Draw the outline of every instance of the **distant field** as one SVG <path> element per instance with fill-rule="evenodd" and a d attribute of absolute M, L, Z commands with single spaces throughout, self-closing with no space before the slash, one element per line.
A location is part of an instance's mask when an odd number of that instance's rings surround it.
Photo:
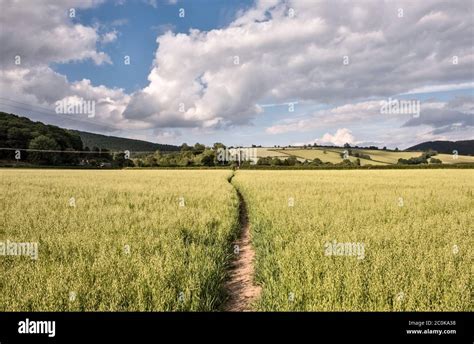
<path fill-rule="evenodd" d="M 299 158 L 300 161 L 311 160 L 318 158 L 323 162 L 329 162 L 335 164 L 342 162 L 343 160 L 340 154 L 346 149 L 342 148 L 335 148 L 331 147 L 325 148 L 319 147 L 321 148 L 309 148 L 305 149 L 293 148 L 288 148 L 284 149 L 278 148 L 258 148 L 258 157 L 274 157 L 285 158 L 292 155 Z M 371 150 L 351 148 L 353 152 L 357 152 L 371 156 L 371 160 L 367 159 L 359 158 L 362 166 L 367 165 L 384 165 L 397 164 L 399 158 L 407 159 L 420 156 L 423 152 L 399 152 L 379 150 Z M 459 155 L 457 159 L 453 159 L 453 155 L 447 154 L 439 154 L 434 157 L 447 164 L 464 163 L 474 163 L 474 157 L 470 156 L 465 156 Z M 349 156 L 349 160 L 356 161 L 357 157 Z"/>
<path fill-rule="evenodd" d="M 395 170 L 359 171 L 239 171 L 234 180 L 247 202 L 256 256 L 256 282 L 262 286 L 262 296 L 255 306 L 259 310 L 268 311 L 307 310 L 316 311 L 386 311 L 390 310 L 431 311 L 472 311 L 472 295 L 474 282 L 472 272 L 474 236 L 474 178 L 471 170 Z M 328 255 L 326 243 L 364 244 L 364 255 Z"/>
<path fill-rule="evenodd" d="M 454 159 L 452 154 L 439 154 L 435 157 L 443 161 L 443 163 L 451 164 L 458 163 L 474 163 L 474 156 L 464 156 L 460 155 L 455 159 Z"/>
<path fill-rule="evenodd" d="M 308 160 L 313 160 L 319 158 L 323 162 L 330 162 L 336 164 L 342 162 L 343 160 L 339 152 L 335 150 L 331 149 L 294 149 L 288 148 L 284 150 L 278 150 L 279 153 L 284 154 L 288 156 L 292 155 L 296 157 L 301 161 Z M 360 159 L 361 165 L 386 165 L 380 162 L 369 160 L 364 159 Z M 348 160 L 355 161 L 358 158 L 350 156 Z M 263 157 L 264 152 L 262 152 Z"/>
<path fill-rule="evenodd" d="M 257 148 L 257 157 L 282 157 L 287 158 L 287 155 L 284 154 L 278 151 L 277 150 L 276 152 L 277 148 Z"/>
<path fill-rule="evenodd" d="M 372 158 L 372 159 L 390 164 L 397 164 L 398 160 L 398 159 L 402 158 L 403 159 L 408 159 L 414 157 L 420 156 L 423 152 L 396 152 L 380 150 L 363 150 L 364 154 L 369 154 Z"/>
<path fill-rule="evenodd" d="M 39 257 L 35 261 L 28 257 L 0 256 L 0 311 L 104 311 L 215 310 L 223 299 L 222 286 L 230 254 L 231 242 L 236 230 L 238 199 L 234 189 L 227 181 L 230 171 L 129 171 L 16 170 L 0 170 L 0 241 L 27 242 L 38 242 Z M 70 198 L 74 198 L 75 207 L 71 206 Z"/>
<path fill-rule="evenodd" d="M 339 154 L 334 152 L 328 151 L 324 152 L 323 150 L 315 149 L 285 149 L 284 152 L 289 155 L 293 155 L 309 160 L 313 160 L 317 158 L 324 162 L 338 163 L 342 161 L 342 159 Z"/>

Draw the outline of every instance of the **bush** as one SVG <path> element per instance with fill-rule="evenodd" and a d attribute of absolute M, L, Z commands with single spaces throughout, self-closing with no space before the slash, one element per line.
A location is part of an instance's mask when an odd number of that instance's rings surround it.
<path fill-rule="evenodd" d="M 259 158 L 257 162 L 257 165 L 266 165 L 270 166 L 272 161 L 272 159 L 268 157 L 261 157 L 263 158 Z"/>
<path fill-rule="evenodd" d="M 409 159 L 404 159 L 400 158 L 398 161 L 398 164 L 405 165 L 411 165 L 426 164 L 428 163 L 426 153 L 424 153 L 419 157 L 413 157 Z"/>
<path fill-rule="evenodd" d="M 293 166 L 299 163 L 299 162 L 295 156 L 292 156 L 288 157 L 285 161 L 285 165 L 292 166 Z"/>

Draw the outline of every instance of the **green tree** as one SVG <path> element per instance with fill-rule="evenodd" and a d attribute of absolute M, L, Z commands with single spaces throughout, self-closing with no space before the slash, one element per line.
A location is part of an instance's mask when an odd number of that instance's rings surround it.
<path fill-rule="evenodd" d="M 56 141 L 52 138 L 48 137 L 44 135 L 40 135 L 30 141 L 28 149 L 39 150 L 60 150 L 60 148 Z M 50 152 L 30 152 L 29 159 L 33 162 L 41 164 L 54 164 L 60 161 L 60 153 Z"/>
<path fill-rule="evenodd" d="M 185 143 L 184 143 L 180 146 L 180 150 L 183 152 L 184 151 L 191 151 L 192 149 L 193 148 L 189 146 Z"/>
<path fill-rule="evenodd" d="M 197 142 L 194 146 L 194 153 L 197 154 L 202 154 L 206 148 L 205 145 L 198 143 Z"/>
<path fill-rule="evenodd" d="M 208 155 L 204 155 L 201 160 L 202 165 L 207 166 L 214 166 L 214 156 L 210 154 L 206 154 Z"/>
<path fill-rule="evenodd" d="M 223 143 L 217 142 L 213 144 L 213 148 L 216 152 L 219 148 L 225 149 L 226 147 Z"/>

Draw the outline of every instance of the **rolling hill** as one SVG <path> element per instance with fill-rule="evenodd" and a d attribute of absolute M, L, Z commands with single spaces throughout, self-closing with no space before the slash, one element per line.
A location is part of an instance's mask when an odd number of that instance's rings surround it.
<path fill-rule="evenodd" d="M 139 140 L 103 135 L 81 131 L 65 129 L 52 125 L 48 125 L 38 121 L 33 121 L 28 118 L 4 112 L 0 112 L 0 148 L 21 148 L 23 149 L 30 148 L 31 141 L 40 136 L 53 139 L 56 145 L 55 149 L 60 150 L 72 150 L 79 151 L 87 147 L 91 149 L 95 147 L 112 151 L 123 151 L 128 150 L 132 152 L 167 151 L 179 151 L 179 146 L 155 143 Z"/>
<path fill-rule="evenodd" d="M 113 151 L 122 151 L 126 150 L 138 152 L 150 152 L 158 150 L 163 151 L 180 151 L 178 146 L 154 143 L 146 141 L 104 135 L 87 132 L 72 130 L 70 131 L 79 135 L 80 136 L 85 147 L 91 148 L 96 147 Z"/>
<path fill-rule="evenodd" d="M 440 153 L 449 154 L 453 154 L 454 149 L 461 155 L 474 155 L 474 140 L 464 140 L 462 141 L 432 141 L 421 143 L 406 149 L 405 151 L 423 151 L 434 150 Z"/>
<path fill-rule="evenodd" d="M 329 162 L 335 164 L 340 163 L 344 160 L 341 155 L 345 150 L 351 150 L 354 155 L 348 156 L 348 159 L 354 163 L 358 158 L 361 166 L 370 165 L 376 166 L 379 165 L 396 165 L 399 159 L 407 159 L 419 157 L 423 154 L 423 150 L 411 151 L 396 151 L 369 149 L 332 147 L 309 147 L 305 149 L 293 147 L 293 148 L 278 149 L 274 148 L 258 148 L 257 153 L 258 157 L 267 157 L 285 159 L 289 156 L 293 156 L 302 161 L 306 160 L 310 161 L 318 159 L 325 163 Z M 474 156 L 465 155 L 460 153 L 456 157 L 452 154 L 445 154 L 441 153 L 433 157 L 440 160 L 444 164 L 474 163 Z M 362 156 L 355 156 L 356 153 L 362 154 Z"/>

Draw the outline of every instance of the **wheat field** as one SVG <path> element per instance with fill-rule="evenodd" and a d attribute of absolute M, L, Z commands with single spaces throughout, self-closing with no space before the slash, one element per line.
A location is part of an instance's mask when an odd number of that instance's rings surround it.
<path fill-rule="evenodd" d="M 20 256 L 0 256 L 0 311 L 121 311 L 182 310 L 205 311 L 217 309 L 225 296 L 222 287 L 231 251 L 231 243 L 236 234 L 238 201 L 235 191 L 228 182 L 230 171 L 127 171 L 0 170 L 0 241 L 38 242 L 38 259 Z"/>
<path fill-rule="evenodd" d="M 300 310 L 309 311 L 426 311 L 473 310 L 472 289 L 473 284 L 472 249 L 474 241 L 474 176 L 471 170 L 402 170 L 378 171 L 239 171 L 234 180 L 247 202 L 256 257 L 256 282 L 262 286 L 262 296 L 255 306 L 257 310 L 274 311 Z M 355 249 L 351 254 L 332 254 L 327 252 L 327 243 L 363 245 L 364 250 L 360 256 Z"/>
<path fill-rule="evenodd" d="M 473 311 L 473 270 L 474 178 L 471 170 L 295 171 L 237 171 L 230 185 L 231 170 L 124 170 L 116 171 L 14 170 L 0 170 L 0 242 L 38 242 L 38 260 L 25 256 L 0 256 L 0 311 L 219 311 L 226 299 L 224 287 L 233 253 L 231 244 L 238 234 L 239 200 L 234 186 L 240 191 L 248 209 L 252 242 L 255 253 L 255 283 L 262 287 L 261 297 L 254 303 L 253 309 L 261 311 Z"/>

